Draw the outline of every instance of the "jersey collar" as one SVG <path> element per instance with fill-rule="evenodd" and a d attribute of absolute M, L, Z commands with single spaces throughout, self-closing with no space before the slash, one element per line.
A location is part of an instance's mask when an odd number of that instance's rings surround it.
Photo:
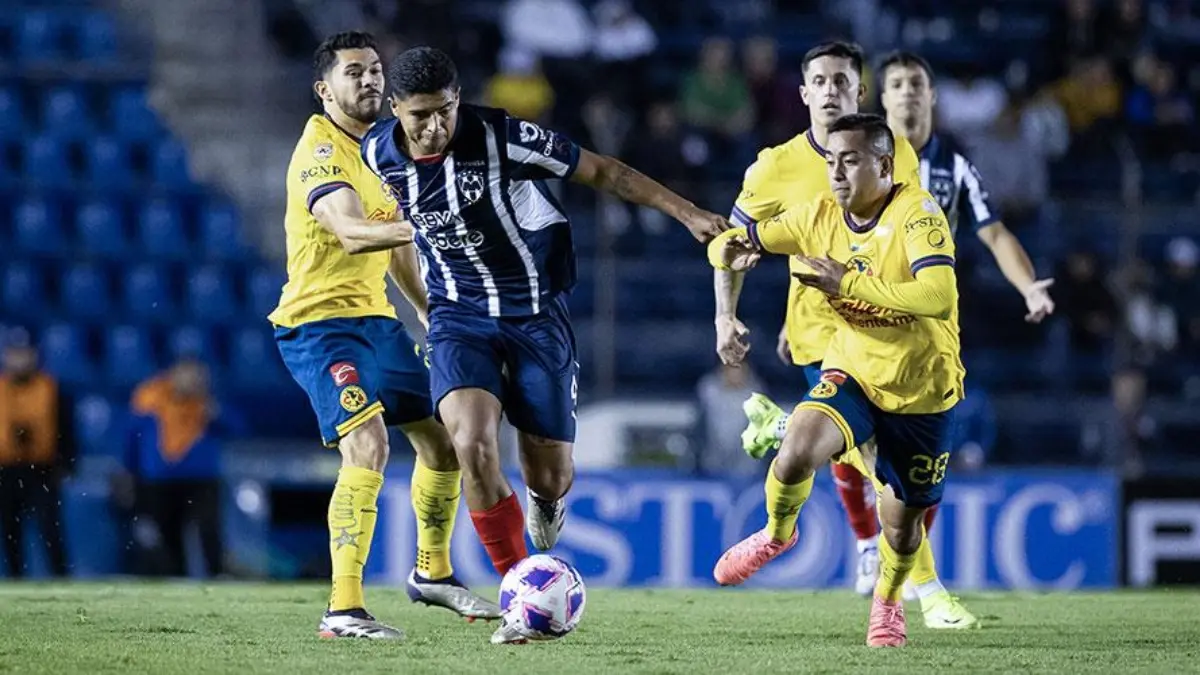
<path fill-rule="evenodd" d="M 811 127 L 805 132 L 805 136 L 809 144 L 815 152 L 819 154 L 823 159 L 827 157 L 828 153 L 826 149 L 821 146 L 816 140 Z"/>
<path fill-rule="evenodd" d="M 845 224 L 854 232 L 860 234 L 865 233 L 873 229 L 878 223 L 882 215 L 890 205 L 902 187 L 902 184 L 894 184 L 887 197 L 875 217 L 867 223 L 863 224 L 859 224 L 855 223 L 849 212 L 843 209 L 843 216 Z"/>
<path fill-rule="evenodd" d="M 330 122 L 330 124 L 356 144 L 361 144 L 361 139 L 339 125 L 333 120 L 331 116 L 326 113 L 322 115 Z"/>

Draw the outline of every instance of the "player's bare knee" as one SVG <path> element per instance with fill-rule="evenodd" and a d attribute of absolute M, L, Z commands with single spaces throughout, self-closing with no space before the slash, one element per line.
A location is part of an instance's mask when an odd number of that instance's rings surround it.
<path fill-rule="evenodd" d="M 387 431 L 381 415 L 375 415 L 360 426 L 347 434 L 339 441 L 338 448 L 342 458 L 343 466 L 363 468 L 382 472 L 388 460 L 389 450 Z"/>
<path fill-rule="evenodd" d="M 451 439 L 456 456 L 464 474 L 464 479 L 473 481 L 488 476 L 500 476 L 501 472 L 498 443 L 494 433 L 490 434 L 480 428 L 462 427 L 454 430 Z"/>
<path fill-rule="evenodd" d="M 403 425 L 402 430 L 413 447 L 419 462 L 424 466 L 435 471 L 444 472 L 459 470 L 459 463 L 448 431 L 432 417 L 414 423 Z"/>
<path fill-rule="evenodd" d="M 882 532 L 892 549 L 902 555 L 908 555 L 916 552 L 920 545 L 922 534 L 920 522 L 903 522 L 905 523 L 882 524 Z"/>
<path fill-rule="evenodd" d="M 776 461 L 776 476 L 785 483 L 795 483 L 804 480 L 829 461 L 832 457 L 845 448 L 845 440 L 840 430 L 829 417 L 824 414 L 813 410 L 798 409 L 789 424 Z"/>

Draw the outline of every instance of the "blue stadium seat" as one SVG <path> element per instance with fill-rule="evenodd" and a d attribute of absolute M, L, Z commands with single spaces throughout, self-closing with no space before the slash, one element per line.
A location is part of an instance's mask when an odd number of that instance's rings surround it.
<path fill-rule="evenodd" d="M 23 172 L 26 179 L 33 184 L 45 187 L 66 188 L 72 185 L 74 174 L 69 159 L 67 145 L 60 140 L 47 136 L 36 136 L 25 139 L 23 151 Z"/>
<path fill-rule="evenodd" d="M 133 141 L 145 141 L 160 135 L 163 131 L 156 114 L 149 108 L 144 88 L 126 88 L 114 92 L 109 99 L 109 114 L 111 127 L 116 135 L 120 138 Z"/>
<path fill-rule="evenodd" d="M 28 254 L 52 255 L 65 253 L 69 250 L 65 243 L 65 237 L 60 214 L 46 200 L 39 198 L 31 198 L 22 202 L 16 207 L 13 218 L 15 239 L 18 251 Z"/>
<path fill-rule="evenodd" d="M 117 417 L 114 413 L 114 407 L 105 397 L 90 394 L 79 398 L 74 407 L 74 428 L 81 455 L 88 456 L 120 454 L 123 448 L 123 438 L 116 428 Z"/>
<path fill-rule="evenodd" d="M 103 189 L 124 189 L 133 186 L 135 179 L 128 146 L 122 142 L 110 137 L 94 137 L 85 144 L 85 154 L 86 178 L 95 187 Z"/>
<path fill-rule="evenodd" d="M 110 258 L 121 258 L 129 252 L 128 238 L 125 233 L 122 213 L 118 205 L 108 200 L 98 199 L 83 203 L 76 213 L 76 227 L 80 252 L 87 256 Z"/>
<path fill-rule="evenodd" d="M 104 376 L 107 383 L 126 386 L 134 385 L 153 375 L 157 367 L 154 346 L 148 331 L 142 327 L 127 325 L 111 326 L 106 333 L 104 345 Z"/>
<path fill-rule="evenodd" d="M 26 113 L 23 100 L 20 91 L 14 86 L 0 86 L 0 136 L 11 138 L 19 137 L 26 130 Z"/>
<path fill-rule="evenodd" d="M 63 323 L 47 325 L 42 332 L 39 341 L 39 350 L 42 362 L 47 371 L 56 376 L 65 384 L 77 385 L 89 382 L 95 375 L 94 369 L 88 357 L 87 341 L 83 331 L 77 325 Z"/>
<path fill-rule="evenodd" d="M 46 308 L 46 297 L 45 280 L 37 266 L 24 261 L 17 260 L 10 263 L 4 271 L 0 300 L 0 314 L 8 314 L 18 316 L 29 316 L 39 312 L 44 312 Z"/>
<path fill-rule="evenodd" d="M 80 59 L 95 63 L 112 60 L 117 51 L 118 44 L 116 27 L 110 15 L 103 12 L 89 12 L 78 17 L 76 24 L 76 47 L 75 56 Z"/>
<path fill-rule="evenodd" d="M 108 281 L 102 270 L 93 265 L 85 263 L 72 267 L 63 278 L 61 286 L 61 305 L 69 316 L 77 318 L 87 318 L 100 319 L 108 317 L 111 307 L 111 295 Z"/>
<path fill-rule="evenodd" d="M 71 139 L 79 139 L 90 135 L 94 129 L 86 95 L 81 88 L 69 85 L 63 85 L 52 88 L 45 93 L 42 100 L 42 128 L 45 132 L 58 138 Z"/>
<path fill-rule="evenodd" d="M 15 27 L 15 54 L 18 60 L 28 63 L 36 63 L 53 61 L 62 57 L 62 34 L 60 17 L 52 11 L 28 9 L 21 12 Z"/>
<path fill-rule="evenodd" d="M 212 363 L 216 354 L 212 332 L 197 326 L 182 326 L 173 330 L 167 338 L 168 350 L 168 355 L 171 359 L 176 360 L 187 357 L 195 357 L 207 363 Z"/>
<path fill-rule="evenodd" d="M 227 271 L 215 266 L 205 266 L 194 269 L 187 279 L 186 290 L 188 315 L 198 320 L 211 323 L 222 323 L 230 320 L 236 315 L 237 305 L 231 279 Z"/>
<path fill-rule="evenodd" d="M 171 200 L 159 199 L 146 203 L 140 211 L 138 219 L 138 236 L 140 247 L 145 254 L 160 258 L 169 258 L 182 257 L 189 252 L 188 242 L 184 228 L 183 219 L 177 204 Z"/>
<path fill-rule="evenodd" d="M 254 317 L 264 317 L 271 313 L 278 303 L 281 290 L 286 280 L 286 275 L 271 269 L 263 268 L 257 268 L 250 272 L 246 285 L 248 298 L 248 310 Z"/>
<path fill-rule="evenodd" d="M 153 148 L 151 154 L 151 176 L 156 185 L 173 189 L 186 189 L 192 186 L 187 160 L 186 149 L 177 141 L 171 138 L 162 138 Z"/>
<path fill-rule="evenodd" d="M 134 267 L 125 275 L 124 294 L 125 307 L 130 316 L 149 321 L 168 321 L 173 315 L 174 305 L 172 298 L 170 280 L 166 272 L 161 267 L 151 264 L 142 264 Z"/>
<path fill-rule="evenodd" d="M 225 203 L 210 203 L 205 205 L 200 215 L 199 230 L 202 249 L 209 258 L 224 260 L 232 260 L 244 257 L 248 251 L 242 242 L 240 225 L 237 213 L 233 206 Z"/>
<path fill-rule="evenodd" d="M 268 389 L 286 382 L 288 377 L 286 370 L 283 365 L 269 328 L 255 328 L 241 328 L 233 334 L 230 346 L 229 373 L 233 384 L 243 389 Z"/>

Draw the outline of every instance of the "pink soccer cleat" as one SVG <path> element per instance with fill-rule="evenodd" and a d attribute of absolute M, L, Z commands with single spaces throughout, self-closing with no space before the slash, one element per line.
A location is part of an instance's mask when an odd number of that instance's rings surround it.
<path fill-rule="evenodd" d="M 744 582 L 768 562 L 789 550 L 796 544 L 798 536 L 795 530 L 787 542 L 771 538 L 765 529 L 756 532 L 727 550 L 718 561 L 713 572 L 714 578 L 721 586 L 738 585 Z"/>
<path fill-rule="evenodd" d="M 898 601 L 887 601 L 875 595 L 873 602 L 870 615 L 867 639 L 867 645 L 871 647 L 901 647 L 906 645 L 906 622 L 902 603 Z"/>

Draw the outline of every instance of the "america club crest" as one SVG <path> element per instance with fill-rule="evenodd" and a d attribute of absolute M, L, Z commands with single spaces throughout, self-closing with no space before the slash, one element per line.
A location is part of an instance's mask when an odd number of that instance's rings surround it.
<path fill-rule="evenodd" d="M 466 205 L 473 204 L 482 198 L 485 188 L 485 182 L 482 174 L 474 171 L 459 171 L 456 180 L 459 193 Z"/>

